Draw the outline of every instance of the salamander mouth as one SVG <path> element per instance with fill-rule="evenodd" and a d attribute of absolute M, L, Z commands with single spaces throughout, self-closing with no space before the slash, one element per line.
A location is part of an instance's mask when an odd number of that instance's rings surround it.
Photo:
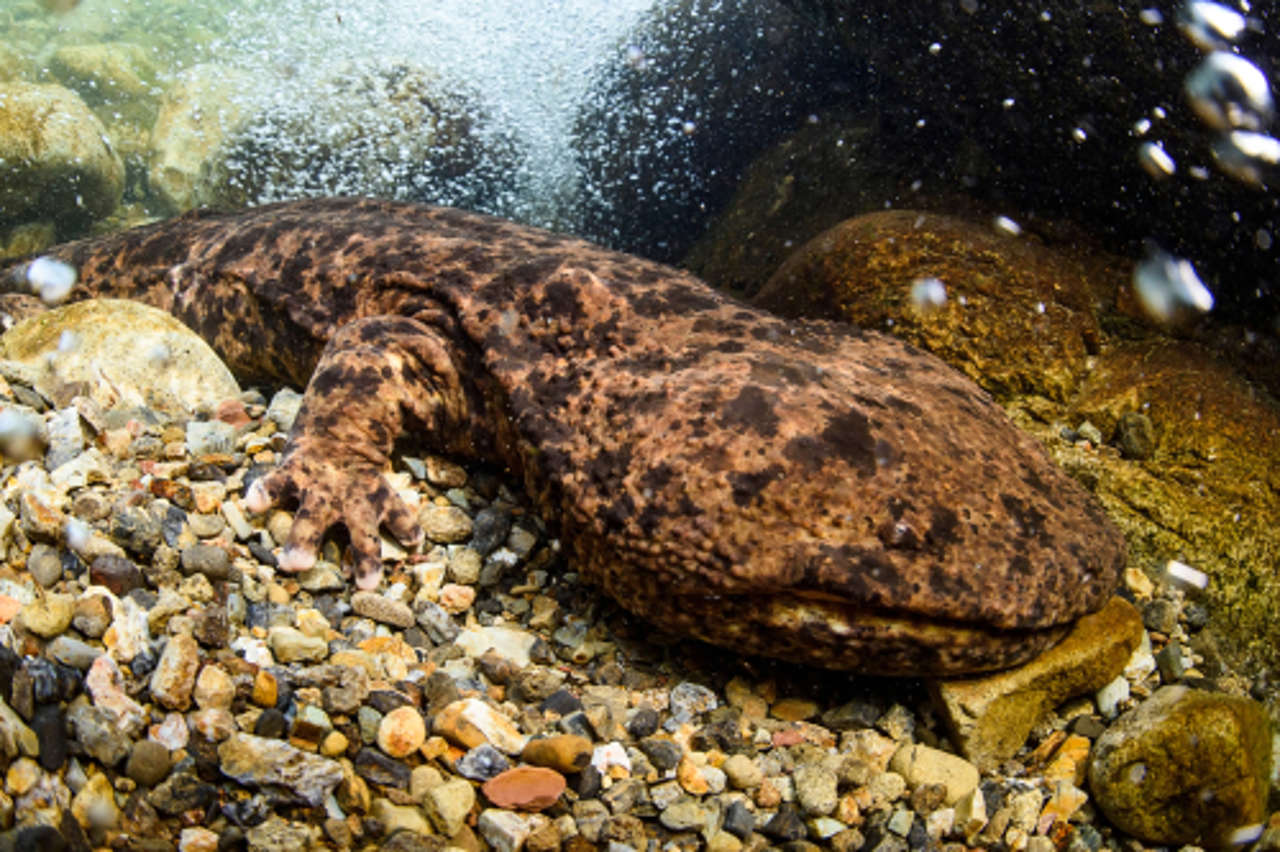
<path fill-rule="evenodd" d="M 945 621 L 906 613 L 865 609 L 819 595 L 779 592 L 766 595 L 670 595 L 662 599 L 661 607 L 648 611 L 632 610 L 651 621 L 728 648 L 831 669 L 854 670 L 869 674 L 905 676 L 946 676 L 986 672 L 1023 664 L 1064 637 L 1070 624 L 1037 629 L 1003 629 L 975 623 Z"/>

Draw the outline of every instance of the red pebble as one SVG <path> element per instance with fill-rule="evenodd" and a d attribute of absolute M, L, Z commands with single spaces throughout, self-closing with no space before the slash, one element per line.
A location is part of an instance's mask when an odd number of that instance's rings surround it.
<path fill-rule="evenodd" d="M 503 772 L 483 784 L 482 791 L 486 798 L 498 808 L 532 811 L 540 811 L 554 804 L 566 788 L 566 781 L 563 775 L 549 768 L 528 766 L 519 766 Z"/>

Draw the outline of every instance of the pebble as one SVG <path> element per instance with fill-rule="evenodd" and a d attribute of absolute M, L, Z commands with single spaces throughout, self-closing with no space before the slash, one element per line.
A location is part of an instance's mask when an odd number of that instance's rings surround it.
<path fill-rule="evenodd" d="M 486 742 L 467 751 L 455 764 L 455 770 L 464 777 L 479 781 L 486 781 L 495 777 L 508 770 L 512 766 L 504 754 Z"/>
<path fill-rule="evenodd" d="M 564 776 L 554 770 L 545 767 L 521 766 L 506 770 L 492 777 L 482 785 L 482 793 L 496 807 L 511 810 L 539 811 L 553 806 L 567 787 Z"/>
<path fill-rule="evenodd" d="M 230 576 L 230 558 L 228 552 L 222 547 L 210 544 L 194 544 L 182 549 L 180 557 L 180 563 L 184 574 L 201 574 L 213 581 L 226 581 Z"/>
<path fill-rule="evenodd" d="M 51 593 L 39 596 L 23 607 L 19 615 L 20 624 L 27 630 L 45 639 L 50 639 L 59 635 L 67 630 L 74 614 L 74 599 L 68 595 Z"/>
<path fill-rule="evenodd" d="M 967 760 L 941 750 L 920 744 L 903 745 L 894 755 L 889 764 L 889 769 L 901 775 L 909 788 L 913 789 L 927 785 L 942 785 L 945 789 L 944 804 L 952 805 L 977 787 L 979 780 L 979 769 Z"/>
<path fill-rule="evenodd" d="M 531 828 L 527 819 L 518 814 L 500 809 L 489 808 L 482 811 L 477 822 L 477 827 L 485 841 L 491 847 L 499 852 L 517 852 L 531 833 Z"/>
<path fill-rule="evenodd" d="M 174 710 L 185 710 L 189 707 L 199 665 L 199 649 L 195 639 L 190 634 L 180 633 L 169 638 L 150 681 L 151 694 L 161 705 Z"/>
<path fill-rule="evenodd" d="M 324 660 L 329 652 L 328 644 L 323 637 L 311 636 L 295 628 L 286 626 L 276 626 L 271 628 L 268 634 L 268 645 L 275 658 L 282 663 L 305 662 L 314 662 Z"/>
<path fill-rule="evenodd" d="M 478 699 L 468 698 L 448 704 L 434 719 L 433 728 L 435 733 L 442 735 L 458 746 L 472 748 L 489 742 L 505 754 L 519 755 L 527 743 L 527 738 L 506 718 Z"/>
<path fill-rule="evenodd" d="M 834 772 L 821 765 L 808 765 L 797 768 L 793 780 L 797 804 L 807 816 L 824 816 L 834 811 L 837 803 L 837 788 L 838 780 Z"/>
<path fill-rule="evenodd" d="M 305 752 L 281 741 L 237 732 L 225 740 L 218 748 L 219 771 L 243 784 L 254 786 L 275 785 L 285 787 L 313 806 L 319 805 L 327 794 L 343 779 L 342 767 L 338 762 Z"/>
<path fill-rule="evenodd" d="M 143 588 L 145 581 L 141 569 L 132 561 L 122 556 L 106 554 L 94 559 L 90 566 L 90 579 L 92 583 L 103 586 L 118 596 L 123 596 L 136 589 Z"/>
<path fill-rule="evenodd" d="M 373 592 L 355 592 L 351 598 L 352 609 L 358 614 L 372 619 L 380 623 L 407 629 L 415 624 L 415 617 L 413 611 L 407 604 Z"/>
<path fill-rule="evenodd" d="M 161 782 L 168 774 L 172 765 L 169 750 L 159 743 L 148 739 L 143 739 L 135 743 L 130 752 L 125 768 L 125 774 L 139 785 L 150 788 Z"/>
<path fill-rule="evenodd" d="M 764 776 L 762 771 L 756 761 L 744 754 L 735 754 L 727 758 L 722 767 L 731 786 L 739 790 L 748 790 L 756 788 L 763 782 Z"/>
<path fill-rule="evenodd" d="M 196 704 L 201 708 L 230 708 L 236 692 L 235 682 L 221 667 L 211 664 L 202 667 L 196 679 L 193 694 Z"/>
<path fill-rule="evenodd" d="M 26 568 L 39 585 L 46 589 L 52 588 L 62 577 L 63 572 L 62 563 L 57 551 L 45 544 L 38 543 L 33 545 L 26 562 Z"/>
<path fill-rule="evenodd" d="M 569 775 L 582 771 L 590 762 L 594 750 L 591 740 L 583 736 L 571 734 L 560 734 L 530 740 L 521 753 L 521 759 L 533 765 L 547 767 Z"/>
<path fill-rule="evenodd" d="M 77 669 L 88 670 L 96 658 L 103 655 L 103 649 L 91 645 L 83 641 L 67 635 L 59 635 L 45 649 L 48 656 L 59 662 Z"/>
<path fill-rule="evenodd" d="M 453 837 L 461 830 L 476 801 L 474 787 L 465 780 L 455 778 L 435 786 L 426 792 L 424 808 L 432 823 L 441 834 L 447 837 Z"/>
<path fill-rule="evenodd" d="M 472 519 L 460 508 L 453 506 L 444 506 L 432 503 L 424 506 L 419 512 L 418 520 L 429 540 L 441 544 L 457 543 L 465 541 L 471 536 L 473 527 Z"/>
<path fill-rule="evenodd" d="M 382 717 L 377 734 L 377 745 L 388 755 L 395 758 L 403 758 L 416 751 L 422 746 L 426 738 L 426 729 L 422 714 L 413 706 L 403 706 L 392 710 Z"/>

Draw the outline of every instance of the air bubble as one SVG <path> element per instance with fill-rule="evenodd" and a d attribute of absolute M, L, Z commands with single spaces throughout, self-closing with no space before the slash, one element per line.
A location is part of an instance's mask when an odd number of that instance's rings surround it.
<path fill-rule="evenodd" d="M 1140 146 L 1138 154 L 1140 164 L 1151 177 L 1158 179 L 1166 178 L 1176 173 L 1176 164 L 1159 142 L 1149 141 Z"/>
<path fill-rule="evenodd" d="M 1021 234 L 1022 229 L 1019 223 L 1004 215 L 995 217 L 993 224 L 996 230 L 1011 236 L 1017 236 Z"/>
<path fill-rule="evenodd" d="M 1266 76 L 1257 66 L 1243 57 L 1222 51 L 1217 51 L 1208 55 L 1203 61 L 1186 79 L 1184 89 L 1189 102 L 1199 117 L 1212 128 L 1220 130 L 1242 129 L 1260 131 L 1270 122 L 1274 111 L 1273 99 Z"/>
<path fill-rule="evenodd" d="M 48 304 L 59 304 L 68 297 L 77 279 L 77 273 L 74 267 L 62 261 L 51 257 L 41 256 L 31 261 L 20 274 L 30 288 L 40 299 Z"/>
<path fill-rule="evenodd" d="M 1280 141 L 1266 134 L 1237 130 L 1220 136 L 1214 143 L 1212 149 L 1215 160 L 1220 170 L 1237 180 L 1258 188 L 1265 188 L 1268 182 L 1268 176 L 1280 162 Z"/>
<path fill-rule="evenodd" d="M 1246 27 L 1246 19 L 1240 13 L 1218 3 L 1195 0 L 1184 5 L 1179 13 L 1178 26 L 1187 38 L 1197 47 L 1206 52 L 1225 49 L 1238 39 Z"/>
<path fill-rule="evenodd" d="M 1176 257 L 1159 250 L 1153 250 L 1146 259 L 1135 267 L 1133 279 L 1135 293 L 1144 310 L 1157 322 L 1171 323 L 1193 315 L 1203 314 L 1212 309 L 1214 301 L 1211 293 L 1200 279 L 1190 261 Z"/>
<path fill-rule="evenodd" d="M 947 298 L 946 285 L 936 277 L 927 277 L 915 280 L 911 286 L 910 297 L 912 302 L 918 310 L 925 312 L 932 312 L 945 305 Z"/>

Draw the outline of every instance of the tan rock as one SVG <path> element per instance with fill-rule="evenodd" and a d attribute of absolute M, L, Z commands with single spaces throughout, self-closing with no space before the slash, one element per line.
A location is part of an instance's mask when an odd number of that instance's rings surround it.
<path fill-rule="evenodd" d="M 195 683 L 194 696 L 197 705 L 202 708 L 229 708 L 235 696 L 235 685 L 231 677 L 219 665 L 209 664 L 202 667 Z"/>
<path fill-rule="evenodd" d="M 190 705 L 200 661 L 198 643 L 189 633 L 179 633 L 169 638 L 150 681 L 150 690 L 153 699 L 163 706 L 175 710 L 186 710 Z"/>
<path fill-rule="evenodd" d="M 1061 642 L 1023 666 L 986 676 L 935 680 L 928 685 L 963 754 L 980 768 L 992 766 L 1016 753 L 1034 726 L 1049 710 L 1071 697 L 1095 691 L 1118 676 L 1144 634 L 1140 615 L 1131 605 L 1119 598 L 1113 598 L 1103 609 L 1080 620 Z"/>
<path fill-rule="evenodd" d="M 451 837 L 457 834 L 462 828 L 468 815 L 475 804 L 475 791 L 471 784 L 464 779 L 456 778 L 426 790 L 424 807 L 433 824 L 441 834 Z"/>
<path fill-rule="evenodd" d="M 109 778 L 103 772 L 95 772 L 75 796 L 71 803 L 71 811 L 77 822 L 87 831 L 98 831 L 115 828 L 120 820 L 120 810 L 115 801 L 115 793 Z"/>
<path fill-rule="evenodd" d="M 184 416 L 203 405 L 216 405 L 219 401 L 239 395 L 239 387 L 229 370 L 206 342 L 168 313 L 134 301 L 115 299 L 93 299 L 66 305 L 24 320 L 0 338 L 0 357 L 42 366 L 53 352 L 58 352 L 55 370 L 42 372 L 36 387 L 54 400 L 65 396 L 64 385 L 77 387 L 105 409 L 117 407 L 149 407 Z M 59 342 L 66 331 L 76 336 L 77 344 L 71 351 L 59 351 Z"/>
<path fill-rule="evenodd" d="M 37 597 L 23 607 L 19 617 L 20 622 L 25 629 L 43 638 L 53 638 L 65 632 L 70 625 L 74 612 L 74 600 L 70 595 L 56 594 L 45 594 Z"/>
<path fill-rule="evenodd" d="M 522 752 L 528 740 L 512 722 L 479 699 L 470 698 L 450 703 L 434 718 L 433 730 L 456 745 L 466 748 L 472 748 L 488 742 L 506 754 L 515 755 Z"/>
<path fill-rule="evenodd" d="M 426 728 L 421 712 L 414 706 L 402 706 L 389 711 L 381 720 L 377 734 L 377 742 L 380 749 L 391 757 L 403 758 L 420 748 L 426 739 Z"/>
<path fill-rule="evenodd" d="M 820 712 L 817 703 L 809 699 L 787 698 L 775 702 L 769 711 L 770 715 L 780 720 L 793 722 L 809 720 Z"/>
<path fill-rule="evenodd" d="M 899 749 L 890 761 L 889 768 L 903 777 L 910 789 L 932 784 L 940 784 L 946 788 L 945 805 L 952 805 L 975 789 L 979 782 L 979 771 L 972 763 L 948 752 L 920 744 L 908 744 Z"/>
<path fill-rule="evenodd" d="M 265 669 L 261 669 L 255 674 L 251 696 L 252 702 L 260 707 L 274 707 L 276 703 L 278 694 L 278 686 L 275 676 Z"/>

